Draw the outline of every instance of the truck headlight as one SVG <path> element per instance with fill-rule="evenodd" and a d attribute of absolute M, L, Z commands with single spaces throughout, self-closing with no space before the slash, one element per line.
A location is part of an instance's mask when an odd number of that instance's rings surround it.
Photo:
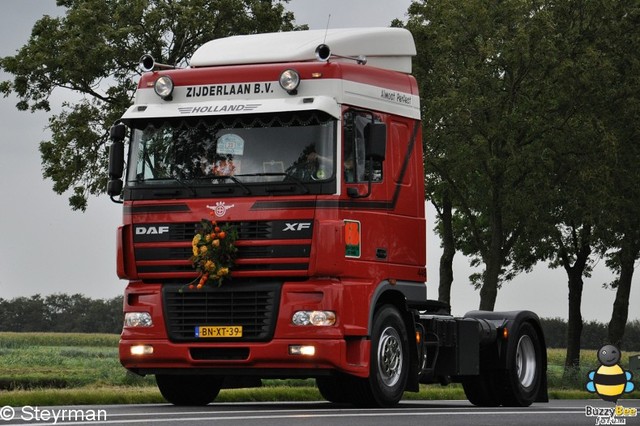
<path fill-rule="evenodd" d="M 150 313 L 146 312 L 125 312 L 124 325 L 126 327 L 149 327 L 153 326 L 153 322 Z"/>
<path fill-rule="evenodd" d="M 331 311 L 298 311 L 293 314 L 292 319 L 292 324 L 299 326 L 333 326 L 336 322 L 336 316 L 335 312 Z"/>

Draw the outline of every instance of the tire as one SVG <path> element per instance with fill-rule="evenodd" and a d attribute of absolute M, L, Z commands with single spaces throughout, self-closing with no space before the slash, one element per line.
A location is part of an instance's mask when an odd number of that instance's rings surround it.
<path fill-rule="evenodd" d="M 211 376 L 185 375 L 156 375 L 156 383 L 163 397 L 169 402 L 178 406 L 204 406 L 215 400 L 221 388 L 223 377 Z"/>
<path fill-rule="evenodd" d="M 515 341 L 516 346 L 511 359 L 507 360 L 507 370 L 502 379 L 502 392 L 501 401 L 503 406 L 518 407 L 526 407 L 531 405 L 534 401 L 542 385 L 543 377 L 543 369 L 542 346 L 537 330 L 529 323 L 524 323 L 519 329 Z"/>
<path fill-rule="evenodd" d="M 353 385 L 350 391 L 352 400 L 355 405 L 367 407 L 390 407 L 396 405 L 403 395 L 407 381 L 409 365 L 409 354 L 407 332 L 403 319 L 396 308 L 391 305 L 384 305 L 377 312 L 374 319 L 371 338 L 370 369 L 368 379 L 352 378 Z"/>
<path fill-rule="evenodd" d="M 462 384 L 467 399 L 473 404 L 480 407 L 496 407 L 500 405 L 500 393 L 496 386 L 495 377 L 496 372 L 492 371 L 483 371 L 477 376 L 470 376 L 463 379 Z"/>
<path fill-rule="evenodd" d="M 512 357 L 506 361 L 506 370 L 481 370 L 479 375 L 466 377 L 461 381 L 466 396 L 471 403 L 477 406 L 488 407 L 504 406 L 513 407 L 528 407 L 534 402 L 542 384 L 543 363 L 542 358 L 542 348 L 537 331 L 530 323 L 523 323 L 518 331 L 514 341 L 515 347 L 509 353 Z"/>
<path fill-rule="evenodd" d="M 316 378 L 316 383 L 319 390 L 324 399 L 330 402 L 337 403 L 348 403 L 352 399 L 349 393 L 349 383 L 347 379 L 341 376 L 335 377 L 322 377 Z"/>

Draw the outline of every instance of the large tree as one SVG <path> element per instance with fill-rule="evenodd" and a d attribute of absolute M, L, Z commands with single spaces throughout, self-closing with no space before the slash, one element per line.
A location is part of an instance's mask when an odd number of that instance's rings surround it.
<path fill-rule="evenodd" d="M 568 278 L 569 296 L 567 372 L 577 371 L 582 326 L 581 305 L 583 278 L 589 275 L 596 258 L 612 246 L 621 249 L 611 254 L 610 263 L 620 270 L 618 298 L 614 312 L 617 323 L 626 320 L 631 267 L 637 256 L 637 211 L 631 207 L 640 205 L 631 186 L 638 171 L 634 144 L 637 140 L 637 72 L 637 31 L 638 11 L 634 1 L 601 0 L 587 3 L 577 0 L 555 1 L 511 0 L 499 2 L 468 0 L 432 2 L 425 0 L 411 4 L 407 26 L 415 35 L 419 54 L 416 63 L 423 99 L 427 195 L 438 208 L 438 227 L 446 251 L 441 263 L 450 265 L 456 248 L 471 256 L 474 265 L 484 265 L 484 271 L 474 277 L 481 288 L 480 309 L 493 309 L 499 284 L 544 259 L 553 267 L 564 267 Z M 450 276 L 440 283 L 446 293 Z"/>
<path fill-rule="evenodd" d="M 610 65 L 609 72 L 601 77 L 602 85 L 607 91 L 607 102 L 599 113 L 609 130 L 614 148 L 614 154 L 611 168 L 612 180 L 611 192 L 613 200 L 608 209 L 604 239 L 606 248 L 610 249 L 608 254 L 607 265 L 617 273 L 617 278 L 610 284 L 617 290 L 608 331 L 608 341 L 622 347 L 629 310 L 629 300 L 636 261 L 640 256 L 640 157 L 640 53 L 640 7 L 640 3 L 632 0 L 613 1 L 610 9 L 606 36 L 602 42 L 607 46 L 603 53 Z"/>
<path fill-rule="evenodd" d="M 294 15 L 283 7 L 289 0 L 57 0 L 57 5 L 64 9 L 64 17 L 43 16 L 34 26 L 29 41 L 14 56 L 0 58 L 0 68 L 14 76 L 13 80 L 0 83 L 0 92 L 6 95 L 14 93 L 20 98 L 17 107 L 21 110 L 51 110 L 50 100 L 53 92 L 64 89 L 73 92 L 57 114 L 51 115 L 49 122 L 51 138 L 40 143 L 44 178 L 52 179 L 54 191 L 60 194 L 71 191 L 69 202 L 73 209 L 86 210 L 88 195 L 104 193 L 108 178 L 106 174 L 108 129 L 131 103 L 138 74 L 137 64 L 143 53 L 150 53 L 158 62 L 181 66 L 186 65 L 196 48 L 212 39 L 239 34 L 293 30 Z"/>
<path fill-rule="evenodd" d="M 553 44 L 553 26 L 546 9 L 537 1 L 486 2 L 478 0 L 444 0 L 436 2 L 422 0 L 414 2 L 410 8 L 407 26 L 416 38 L 419 54 L 416 61 L 416 73 L 422 89 L 426 176 L 429 198 L 438 207 L 440 228 L 449 266 L 456 247 L 471 257 L 474 265 L 484 265 L 483 272 L 472 277 L 480 292 L 480 309 L 493 310 L 500 284 L 513 276 L 510 266 L 518 241 L 533 231 L 538 220 L 536 202 L 544 191 L 549 160 L 542 153 L 543 135 L 562 123 L 553 106 L 545 102 L 552 89 L 544 83 L 549 73 L 550 60 L 556 53 Z M 447 282 L 440 282 L 446 293 Z"/>

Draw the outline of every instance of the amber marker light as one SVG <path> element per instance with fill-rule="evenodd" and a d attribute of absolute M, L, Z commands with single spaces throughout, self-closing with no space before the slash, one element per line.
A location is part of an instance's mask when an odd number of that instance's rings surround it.
<path fill-rule="evenodd" d="M 506 328 L 502 328 L 502 331 L 501 336 L 503 340 L 507 340 L 509 336 L 509 332 L 507 328 L 505 327 Z"/>

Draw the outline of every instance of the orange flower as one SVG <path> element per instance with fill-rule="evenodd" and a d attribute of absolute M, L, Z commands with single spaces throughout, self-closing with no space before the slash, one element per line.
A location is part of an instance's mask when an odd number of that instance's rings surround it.
<path fill-rule="evenodd" d="M 237 229 L 226 224 L 220 228 L 216 222 L 202 218 L 201 225 L 192 241 L 192 249 L 193 255 L 190 260 L 193 266 L 200 274 L 195 280 L 188 284 L 188 288 L 193 289 L 195 288 L 200 289 L 207 285 L 221 285 L 226 277 L 230 275 L 230 270 L 237 255 L 237 249 L 234 244 L 237 237 Z"/>

